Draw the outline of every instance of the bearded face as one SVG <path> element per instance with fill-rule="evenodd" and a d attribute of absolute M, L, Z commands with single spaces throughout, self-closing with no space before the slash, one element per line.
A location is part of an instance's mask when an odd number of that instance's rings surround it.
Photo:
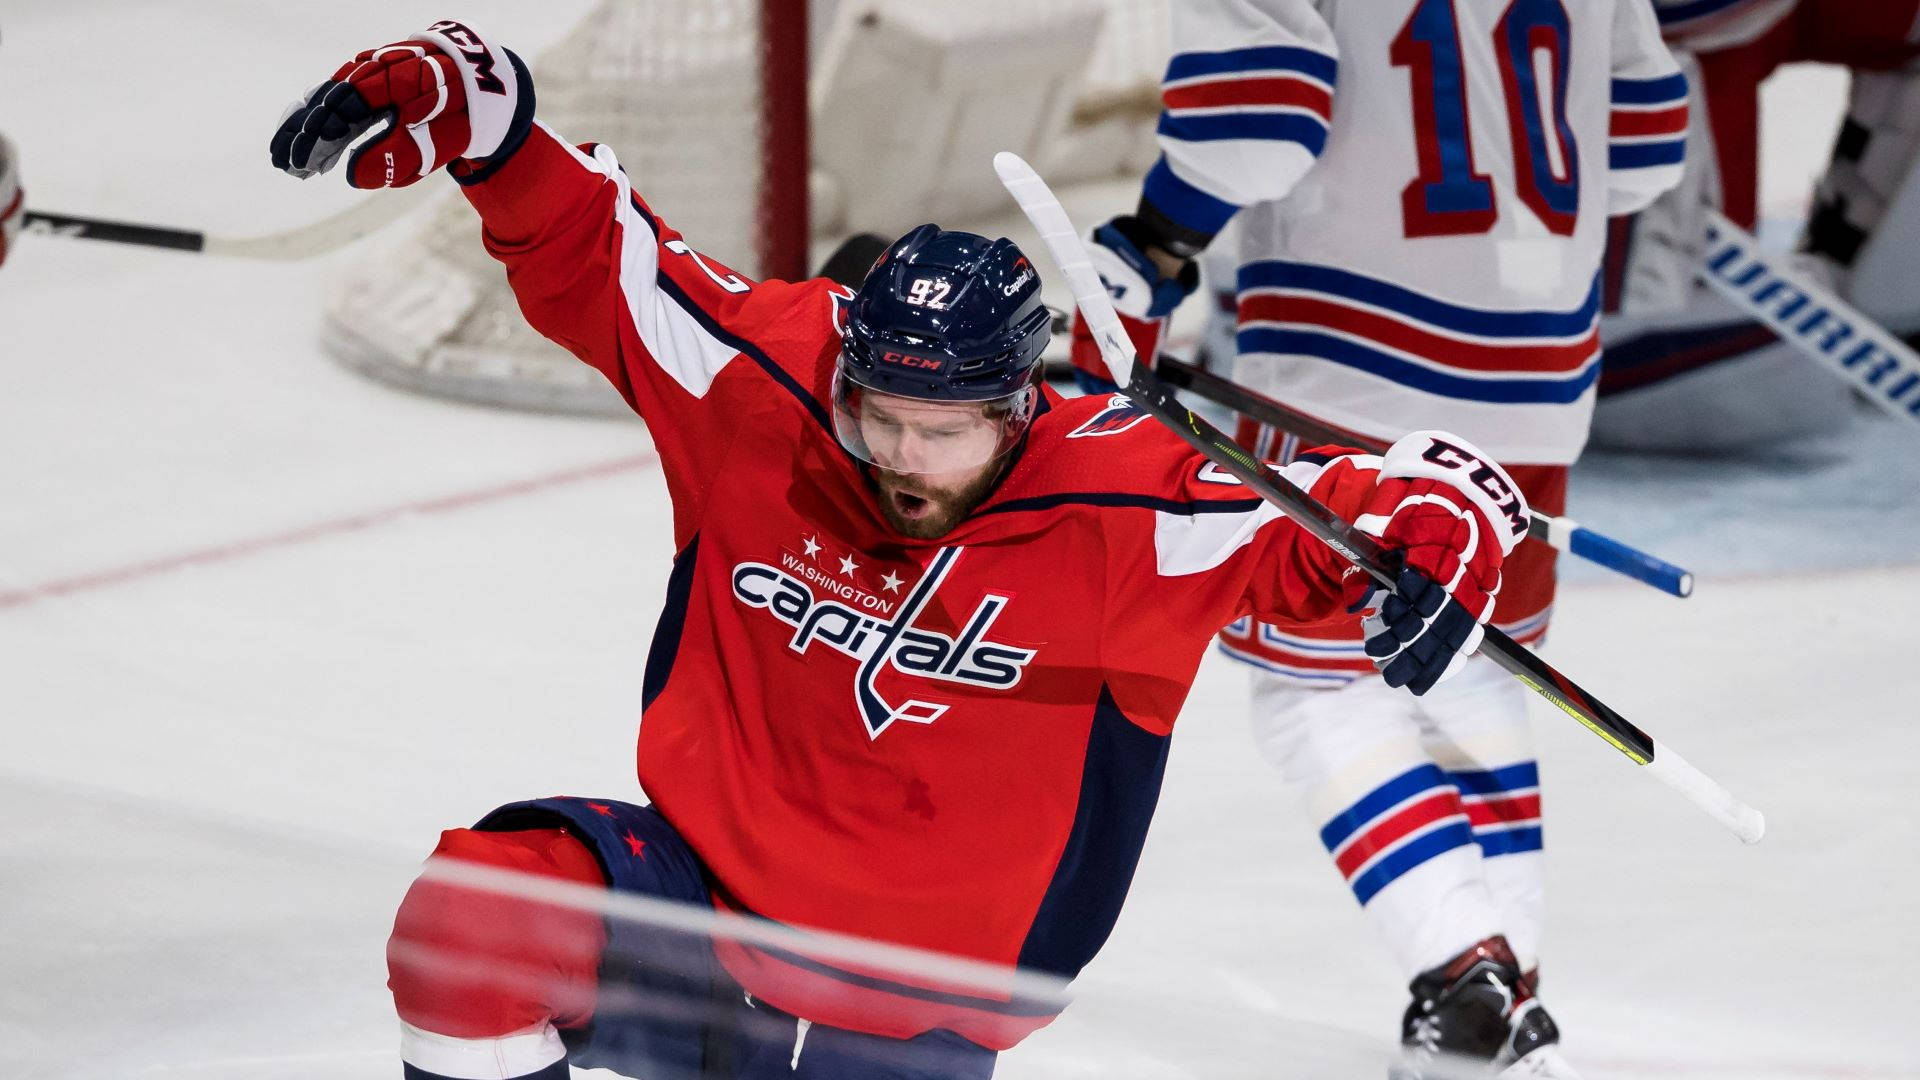
<path fill-rule="evenodd" d="M 998 403 L 936 402 L 868 392 L 860 400 L 859 433 L 873 465 L 881 512 L 899 533 L 917 539 L 936 539 L 947 534 L 985 500 L 1000 472 L 1005 436 L 1006 409 Z"/>

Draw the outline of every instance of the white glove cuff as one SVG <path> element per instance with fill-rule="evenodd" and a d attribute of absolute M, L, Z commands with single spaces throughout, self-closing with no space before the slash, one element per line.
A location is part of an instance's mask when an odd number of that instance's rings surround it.
<path fill-rule="evenodd" d="M 494 155 L 510 131 L 517 112 L 521 90 L 513 62 L 504 48 L 494 44 L 466 24 L 443 20 L 408 39 L 427 44 L 454 58 L 465 90 L 470 129 L 470 144 L 457 156 L 470 159 L 484 159 Z"/>
<path fill-rule="evenodd" d="M 1420 431 L 1405 436 L 1391 446 L 1382 459 L 1380 474 L 1383 478 L 1428 479 L 1441 482 L 1463 494 L 1489 522 L 1504 554 L 1509 554 L 1528 532 L 1531 517 L 1524 495 L 1503 468 L 1464 439 L 1441 431 Z"/>

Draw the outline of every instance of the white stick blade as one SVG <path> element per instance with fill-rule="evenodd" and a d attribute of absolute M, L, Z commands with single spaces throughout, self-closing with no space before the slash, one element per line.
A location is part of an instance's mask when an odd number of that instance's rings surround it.
<path fill-rule="evenodd" d="M 1079 309 L 1100 350 L 1114 383 L 1124 388 L 1130 382 L 1135 352 L 1081 239 L 1054 193 L 1025 160 L 1010 151 L 996 153 L 993 165 L 1003 185 L 1038 232 L 1065 277 Z"/>

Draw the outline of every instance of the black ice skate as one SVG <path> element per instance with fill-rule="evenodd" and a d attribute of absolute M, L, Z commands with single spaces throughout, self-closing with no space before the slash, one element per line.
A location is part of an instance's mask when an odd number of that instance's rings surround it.
<path fill-rule="evenodd" d="M 1403 1059 L 1390 1073 L 1391 1080 L 1429 1080 L 1440 1075 L 1439 1062 L 1490 1062 L 1502 1077 L 1546 1077 L 1558 1080 L 1580 1080 L 1558 1051 L 1558 1028 L 1535 996 L 1532 980 L 1522 975 L 1505 939 L 1498 935 L 1476 944 L 1452 960 L 1418 975 L 1410 985 L 1412 1000 L 1403 1018 Z"/>

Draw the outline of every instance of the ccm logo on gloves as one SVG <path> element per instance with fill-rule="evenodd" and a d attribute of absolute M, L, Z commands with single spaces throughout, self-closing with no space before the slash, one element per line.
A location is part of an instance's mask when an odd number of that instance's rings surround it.
<path fill-rule="evenodd" d="M 505 85 L 494 71 L 494 62 L 491 52 L 472 30 L 458 21 L 444 20 L 430 25 L 429 31 L 442 34 L 459 47 L 462 56 L 473 65 L 475 74 L 475 87 L 480 91 L 496 94 L 506 94 Z"/>
<path fill-rule="evenodd" d="M 1507 519 L 1514 536 L 1523 536 L 1528 532 L 1530 520 L 1522 502 L 1501 472 L 1476 456 L 1455 445 L 1439 439 L 1431 439 L 1431 445 L 1420 455 L 1428 462 L 1448 469 L 1470 469 L 1467 480 L 1488 495 Z"/>

